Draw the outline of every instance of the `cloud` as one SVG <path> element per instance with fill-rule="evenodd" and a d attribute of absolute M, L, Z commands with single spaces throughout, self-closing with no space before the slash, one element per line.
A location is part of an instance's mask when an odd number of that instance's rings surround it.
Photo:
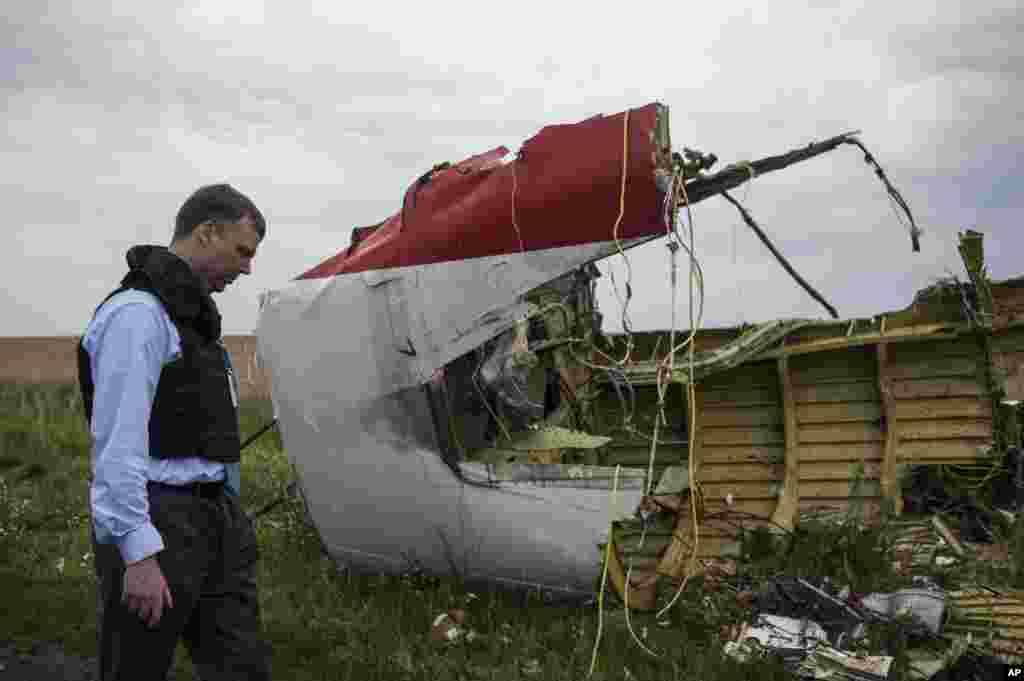
<path fill-rule="evenodd" d="M 924 12 L 914 16 L 912 11 L 897 19 L 896 30 L 890 32 L 889 44 L 896 59 L 918 64 L 926 73 L 970 72 L 998 75 L 1018 80 L 1024 75 L 1024 56 L 1019 45 L 1019 37 L 1024 29 L 1024 17 L 1017 2 L 981 2 L 972 4 L 946 3 L 935 6 L 936 12 Z M 897 8 L 897 15 L 907 12 Z"/>
<path fill-rule="evenodd" d="M 346 246 L 352 227 L 374 223 L 395 211 L 407 184 L 435 162 L 458 159 L 503 144 L 513 149 L 546 124 L 569 122 L 658 100 L 671 106 L 673 143 L 717 153 L 723 163 L 765 156 L 852 129 L 863 129 L 865 141 L 906 196 L 925 231 L 922 254 L 913 254 L 879 184 L 853 147 L 761 179 L 737 193 L 795 267 L 846 313 L 901 307 L 931 276 L 959 268 L 955 232 L 971 225 L 988 232 L 992 273 L 1017 274 L 1021 133 L 1022 11 L 1015 3 L 937 3 L 779 2 L 754 6 L 735 0 L 704 5 L 643 8 L 546 2 L 462 7 L 455 21 L 428 3 L 340 5 L 332 2 L 82 3 L 13 3 L 0 18 L 0 92 L 6 125 L 0 135 L 0 195 L 17 247 L 0 251 L 0 280 L 5 290 L 31 290 L 31 304 L 0 302 L 13 334 L 72 333 L 121 274 L 124 250 L 138 242 L 167 243 L 174 213 L 187 194 L 205 182 L 230 181 L 256 200 L 271 224 L 254 273 L 223 299 L 227 330 L 247 332 L 255 326 L 257 293 L 285 281 Z M 782 271 L 725 202 L 713 198 L 695 208 L 698 248 L 706 271 L 708 321 L 824 313 Z M 634 323 L 650 328 L 667 325 L 666 251 L 658 242 L 632 252 L 638 275 Z"/>

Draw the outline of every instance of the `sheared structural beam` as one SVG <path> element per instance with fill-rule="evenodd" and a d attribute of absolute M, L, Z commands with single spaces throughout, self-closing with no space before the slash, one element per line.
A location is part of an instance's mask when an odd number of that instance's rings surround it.
<path fill-rule="evenodd" d="M 898 483 L 896 472 L 898 437 L 895 421 L 896 405 L 892 378 L 889 371 L 888 348 L 887 343 L 880 343 L 876 346 L 876 353 L 878 377 L 878 384 L 882 405 L 882 423 L 885 440 L 883 458 L 880 474 L 880 486 L 883 499 L 892 502 L 892 510 L 897 515 L 901 513 L 903 502 Z"/>
<path fill-rule="evenodd" d="M 976 305 L 971 311 L 974 323 L 991 327 L 994 315 L 994 302 L 986 271 L 984 260 L 983 234 L 972 230 L 967 229 L 965 233 L 959 235 L 959 242 L 958 249 L 970 280 L 973 286 Z"/>
<path fill-rule="evenodd" d="M 833 150 L 839 146 L 848 143 L 855 138 L 856 132 L 842 134 L 820 142 L 812 143 L 803 148 L 778 155 L 764 158 L 748 163 L 731 165 L 716 173 L 697 178 L 686 184 L 686 195 L 690 204 L 694 203 L 739 186 L 753 177 L 785 168 L 789 166 L 815 157 Z"/>
<path fill-rule="evenodd" d="M 864 154 L 864 161 L 872 167 L 876 175 L 885 187 L 890 199 L 894 205 L 909 220 L 909 231 L 914 252 L 920 252 L 919 236 L 920 232 L 909 206 L 897 189 L 892 185 L 879 163 L 856 136 L 860 131 L 849 132 L 779 155 L 769 157 L 746 163 L 733 164 L 716 173 L 696 178 L 685 185 L 686 201 L 691 204 L 737 187 L 759 175 L 779 170 L 833 150 L 844 143 L 858 147 Z"/>
<path fill-rule="evenodd" d="M 784 457 L 785 467 L 783 488 L 775 511 L 772 517 L 773 524 L 792 531 L 798 514 L 800 465 L 799 460 L 799 442 L 797 412 L 791 375 L 789 369 L 789 358 L 783 354 L 777 361 L 777 365 L 783 409 L 784 423 L 785 451 Z"/>

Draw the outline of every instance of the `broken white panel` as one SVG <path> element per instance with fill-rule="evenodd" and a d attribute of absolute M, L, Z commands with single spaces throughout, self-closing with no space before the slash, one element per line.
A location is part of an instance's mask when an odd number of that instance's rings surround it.
<path fill-rule="evenodd" d="M 810 620 L 763 614 L 756 619 L 752 626 L 745 626 L 739 637 L 742 642 L 752 638 L 763 646 L 778 650 L 807 650 L 819 643 L 828 643 L 828 635 L 824 628 L 817 623 Z"/>
<path fill-rule="evenodd" d="M 891 593 L 873 593 L 862 598 L 864 607 L 891 618 L 907 614 L 911 615 L 925 626 L 934 634 L 939 634 L 946 609 L 946 596 L 944 592 L 924 589 L 904 589 Z"/>

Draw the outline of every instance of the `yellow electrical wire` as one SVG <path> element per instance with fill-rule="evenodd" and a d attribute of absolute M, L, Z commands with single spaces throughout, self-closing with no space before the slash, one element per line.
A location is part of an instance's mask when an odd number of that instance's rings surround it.
<path fill-rule="evenodd" d="M 615 359 L 596 347 L 591 349 L 609 362 L 609 366 L 599 366 L 579 357 L 572 348 L 572 344 L 584 342 L 584 339 L 568 339 L 570 343 L 570 352 L 575 360 L 584 366 L 596 371 L 607 371 L 610 366 L 624 366 L 629 363 L 634 345 L 634 341 L 628 320 L 628 311 L 629 295 L 624 303 L 615 282 L 614 270 L 610 270 L 613 292 L 621 308 L 623 328 L 627 338 L 627 345 L 625 354 L 622 359 Z M 632 278 L 631 262 L 623 250 L 619 236 L 619 230 L 625 211 L 625 204 L 626 182 L 628 174 L 629 130 L 629 109 L 624 112 L 623 123 L 623 145 L 622 168 L 619 201 L 619 211 L 613 227 L 613 238 L 618 253 L 625 263 L 627 270 L 627 295 L 631 286 Z M 628 376 L 624 378 L 629 385 Z"/>
<path fill-rule="evenodd" d="M 656 385 L 658 396 L 658 406 L 652 436 L 648 470 L 646 495 L 651 495 L 653 483 L 653 471 L 660 426 L 665 419 L 664 406 L 670 377 L 674 374 L 674 352 L 670 352 L 656 372 Z M 670 253 L 670 274 L 672 285 L 672 320 L 670 329 L 669 348 L 675 348 L 676 318 L 676 295 L 678 288 L 677 265 L 676 255 L 678 244 L 669 245 Z M 691 333 L 686 343 L 690 345 L 690 385 L 692 389 L 694 339 L 696 334 L 693 316 L 693 286 L 695 271 L 700 272 L 693 250 L 687 248 L 691 262 L 690 291 L 690 311 Z M 624 604 L 627 628 L 635 642 L 646 652 L 655 657 L 660 656 L 645 646 L 632 628 L 628 601 L 633 564 L 631 559 L 625 581 Z M 647 529 L 645 525 L 639 541 L 639 549 L 643 546 Z M 690 456 L 690 480 L 694 481 L 693 457 Z M 700 279 L 701 299 L 701 310 L 703 310 L 703 279 L 701 275 Z M 669 190 L 674 195 L 676 179 L 675 173 Z M 690 215 L 691 233 L 691 244 L 693 246 L 692 211 Z M 693 430 L 691 426 L 691 436 L 690 451 L 693 451 Z M 668 372 L 661 371 L 667 361 Z M 672 236 L 672 231 L 667 226 L 667 233 Z M 691 416 L 691 423 L 695 422 L 695 416 Z M 694 404 L 692 396 L 689 403 Z M 690 562 L 695 560 L 696 552 Z"/>
<path fill-rule="evenodd" d="M 642 650 L 654 657 L 661 657 L 659 655 L 648 648 L 643 644 L 637 636 L 631 624 L 628 596 L 630 590 L 632 567 L 632 558 L 626 573 L 623 599 L 624 603 L 625 617 L 628 631 L 633 639 Z M 643 542 L 643 533 L 641 539 L 641 546 Z M 644 535 L 646 532 L 646 528 L 644 528 Z"/>
<path fill-rule="evenodd" d="M 667 381 L 663 381 L 663 373 L 659 369 L 656 373 L 656 384 L 658 395 L 658 410 L 655 415 L 649 460 L 645 496 L 650 496 L 652 492 L 654 470 L 660 425 L 665 420 L 664 407 L 665 396 L 667 392 Z M 670 276 L 672 284 L 672 308 L 669 347 L 674 345 L 676 326 L 676 295 L 678 283 L 676 272 L 677 265 L 676 258 L 676 250 L 670 246 Z M 625 579 L 624 604 L 627 628 L 637 645 L 646 652 L 655 657 L 661 657 L 646 647 L 636 635 L 632 627 L 628 602 L 628 596 L 631 584 L 631 577 L 633 562 L 631 558 Z M 647 530 L 646 521 L 637 548 L 643 547 Z M 675 191 L 676 173 L 670 186 L 670 197 Z M 674 368 L 674 364 L 670 356 L 669 373 L 670 377 Z M 657 348 L 660 343 L 660 336 L 654 352 L 654 358 L 657 358 Z M 666 225 L 667 233 L 671 235 L 671 225 Z"/>
<path fill-rule="evenodd" d="M 596 665 L 598 649 L 602 634 L 603 626 L 603 610 L 604 594 L 606 589 L 608 568 L 610 561 L 614 535 L 614 527 L 617 498 L 617 486 L 621 465 L 616 465 L 613 477 L 609 514 L 610 518 L 609 529 L 609 535 L 606 545 L 605 557 L 600 588 L 598 598 L 598 624 L 588 678 L 593 675 Z"/>
<path fill-rule="evenodd" d="M 624 112 L 623 125 L 623 147 L 622 168 L 619 201 L 619 212 L 613 227 L 613 237 L 618 252 L 625 262 L 627 270 L 627 300 L 623 303 L 614 280 L 614 272 L 611 272 L 614 293 L 620 304 L 623 321 L 623 328 L 627 335 L 627 343 L 626 352 L 622 360 L 615 360 L 599 350 L 594 348 L 599 353 L 615 365 L 623 366 L 629 362 L 633 346 L 633 341 L 628 320 L 629 287 L 631 286 L 632 274 L 631 264 L 624 252 L 618 235 L 621 222 L 624 216 L 626 180 L 628 172 L 628 148 L 629 108 Z M 593 674 L 596 663 L 598 646 L 602 629 L 603 601 L 607 572 L 613 542 L 614 518 L 613 514 L 610 526 L 602 579 L 601 590 L 599 594 L 599 614 L 598 631 L 593 652 L 589 676 Z M 614 508 L 615 493 L 620 466 L 617 465 L 613 485 L 612 496 Z M 586 361 L 581 361 L 585 366 L 605 372 L 609 367 L 598 367 Z M 627 574 L 626 592 L 629 587 Z M 570 352 L 576 357 L 570 345 Z"/>
<path fill-rule="evenodd" d="M 517 193 L 517 168 L 519 159 L 518 158 L 512 162 L 512 178 L 513 182 L 512 195 L 512 221 L 519 243 L 521 253 L 525 253 L 525 248 L 520 229 L 517 222 L 516 197 Z"/>
<path fill-rule="evenodd" d="M 633 566 L 633 561 L 631 556 L 626 573 L 623 597 L 627 628 L 633 639 L 644 651 L 655 657 L 661 657 L 646 647 L 636 635 L 632 627 L 628 599 L 631 583 L 631 577 Z M 655 421 L 647 482 L 647 488 L 645 495 L 650 496 L 653 480 L 653 466 L 658 436 L 659 425 L 662 418 L 662 411 L 655 414 Z M 645 520 L 638 545 L 638 550 L 644 546 L 647 529 Z"/>
<path fill-rule="evenodd" d="M 697 331 L 702 325 L 703 317 L 704 295 L 704 282 L 702 270 L 698 260 L 691 249 L 684 242 L 678 241 L 679 245 L 686 251 L 690 257 L 691 263 L 691 277 L 695 276 L 692 269 L 696 268 L 696 277 L 699 295 L 698 299 L 699 303 L 698 307 L 699 311 L 696 324 L 696 328 L 692 328 L 685 341 L 672 348 L 670 356 L 674 357 L 676 353 L 685 348 L 693 342 Z"/>
<path fill-rule="evenodd" d="M 672 325 L 670 332 L 670 351 L 666 359 L 669 377 L 673 375 L 675 353 L 688 345 L 689 371 L 688 383 L 690 408 L 689 467 L 692 523 L 694 528 L 694 546 L 686 576 L 672 601 L 658 613 L 658 617 L 671 608 L 684 590 L 696 560 L 699 548 L 699 530 L 696 507 L 700 492 L 695 474 L 694 459 L 696 414 L 694 377 L 694 341 L 703 317 L 704 290 L 703 274 L 695 254 L 692 211 L 686 194 L 685 181 L 674 173 L 669 196 L 665 201 L 673 200 L 673 215 L 678 204 L 676 193 L 676 182 L 687 207 L 690 247 L 680 243 L 687 251 L 690 259 L 689 296 L 690 332 L 686 341 L 675 347 L 676 320 L 675 315 L 676 302 L 675 295 L 678 287 L 675 249 L 670 247 L 673 286 Z M 603 628 L 603 600 L 614 537 L 614 510 L 620 465 L 616 465 L 612 490 L 612 517 L 606 549 L 599 599 L 599 621 L 588 679 L 595 669 L 599 644 Z M 628 128 L 629 110 L 624 113 L 623 140 L 623 165 L 618 216 L 613 227 L 613 237 L 617 251 L 627 266 L 627 289 L 631 285 L 632 273 L 631 264 L 622 247 L 619 237 L 619 229 L 625 208 L 625 187 L 628 168 Z M 668 382 L 660 365 L 656 374 L 656 384 L 659 398 L 653 433 L 648 469 L 646 494 L 650 495 L 653 484 L 653 470 L 660 426 L 664 416 L 664 403 Z M 628 363 L 633 347 L 633 340 L 628 323 L 628 299 L 623 303 L 612 273 L 613 288 L 622 310 L 624 330 L 627 336 L 626 355 L 620 360 L 616 360 L 598 349 L 593 349 L 614 365 L 622 366 Z M 633 565 L 631 560 L 626 573 L 624 600 L 627 627 L 632 637 L 645 652 L 658 656 L 640 641 L 631 625 L 628 600 Z M 572 349 L 572 344 L 584 340 L 570 338 L 570 351 L 575 359 L 589 368 L 606 371 L 609 367 L 601 367 L 579 357 Z M 694 283 L 696 279 L 700 292 L 700 311 L 695 325 L 694 314 Z M 641 534 L 640 545 L 645 541 L 646 526 Z M 667 233 L 672 234 L 672 230 L 667 228 Z"/>
<path fill-rule="evenodd" d="M 658 398 L 658 412 L 656 413 L 649 460 L 646 496 L 650 495 L 652 490 L 654 465 L 656 456 L 656 448 L 658 441 L 658 431 L 660 422 L 665 420 L 664 409 L 665 396 L 667 392 L 667 381 L 663 382 L 660 366 L 656 371 L 655 379 Z M 677 322 L 676 317 L 676 296 L 678 287 L 676 249 L 672 247 L 674 242 L 670 242 L 669 246 L 670 254 L 671 308 L 671 321 L 669 343 L 670 352 L 668 357 L 669 363 L 669 377 L 674 373 L 674 355 L 671 351 L 674 345 Z M 674 198 L 679 172 L 674 170 L 668 197 Z M 666 233 L 671 237 L 673 233 L 673 225 L 666 223 Z M 656 356 L 657 345 L 654 352 Z"/>
<path fill-rule="evenodd" d="M 623 137 L 623 158 L 619 202 L 619 213 L 613 227 L 613 237 L 617 251 L 626 263 L 627 271 L 627 300 L 623 302 L 614 281 L 614 274 L 612 270 L 613 289 L 621 308 L 623 320 L 623 328 L 627 336 L 627 345 L 626 352 L 622 360 L 615 360 L 597 348 L 593 349 L 614 365 L 623 366 L 629 362 L 633 347 L 633 339 L 628 320 L 629 289 L 632 279 L 631 264 L 622 247 L 619 237 L 619 228 L 624 215 L 625 205 L 625 191 L 628 168 L 628 133 L 629 109 L 624 114 Z M 598 635 L 593 652 L 590 673 L 592 675 L 596 661 L 597 648 L 602 624 L 603 598 L 608 565 L 610 560 L 614 525 L 613 519 L 606 551 L 601 590 L 599 597 L 599 616 Z M 623 598 L 627 627 L 633 639 L 644 651 L 653 656 L 659 657 L 640 641 L 632 627 L 629 613 L 628 596 L 633 565 L 631 560 L 626 572 Z M 656 417 L 647 480 L 647 493 L 649 496 L 653 482 L 653 466 L 657 442 L 659 421 L 663 414 L 663 398 L 660 402 L 661 410 Z M 574 358 L 582 364 L 591 368 L 606 371 L 610 367 L 600 367 L 577 357 L 570 343 L 570 351 Z M 639 539 L 642 548 L 646 533 L 646 526 Z M 669 197 L 674 193 L 675 174 Z M 617 464 L 616 469 L 616 482 L 619 469 Z M 616 486 L 613 482 L 613 499 Z"/>
<path fill-rule="evenodd" d="M 624 216 L 625 206 L 626 183 L 628 171 L 628 145 L 629 118 L 630 110 L 628 109 L 624 112 L 623 125 L 623 148 L 621 182 L 619 201 L 619 212 L 613 227 L 613 238 L 618 253 L 625 263 L 627 272 L 627 296 L 624 303 L 619 293 L 618 288 L 614 281 L 614 271 L 610 270 L 613 290 L 620 305 L 624 330 L 627 336 L 627 342 L 626 353 L 622 360 L 614 362 L 619 366 L 624 366 L 630 359 L 633 347 L 633 340 L 628 319 L 628 309 L 632 279 L 632 273 L 631 262 L 623 250 L 619 236 L 619 230 L 621 222 Z"/>
<path fill-rule="evenodd" d="M 688 471 L 690 494 L 690 505 L 694 542 L 690 561 L 680 587 L 668 604 L 656 614 L 660 617 L 673 607 L 683 592 L 693 571 L 699 550 L 699 523 L 697 515 L 697 504 L 701 494 L 699 484 L 696 478 L 694 456 L 696 440 L 696 422 L 697 418 L 695 400 L 696 396 L 693 365 L 694 359 L 694 343 L 690 341 L 688 350 L 689 372 L 687 385 L 690 410 L 688 454 Z M 689 284 L 691 339 L 695 338 L 698 328 L 694 326 L 693 309 L 693 290 L 696 261 L 692 211 L 687 197 L 684 181 L 680 186 L 687 210 L 690 242 L 690 279 Z M 701 286 L 701 294 L 703 299 L 703 286 Z M 697 327 L 701 320 L 697 319 Z M 669 357 L 674 357 L 674 353 Z"/>

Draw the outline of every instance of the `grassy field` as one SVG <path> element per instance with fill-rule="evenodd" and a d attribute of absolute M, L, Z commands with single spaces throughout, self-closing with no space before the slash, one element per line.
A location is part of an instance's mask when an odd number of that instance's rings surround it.
<path fill-rule="evenodd" d="M 454 580 L 412 575 L 399 577 L 359 576 L 340 572 L 323 554 L 316 534 L 306 523 L 301 500 L 291 496 L 256 520 L 262 555 L 260 581 L 266 635 L 273 644 L 275 679 L 548 679 L 587 679 L 598 621 L 596 607 L 545 604 L 536 594 L 470 591 Z M 87 500 L 90 471 L 90 446 L 76 387 L 0 386 L 0 595 L 0 638 L 25 649 L 41 641 L 61 642 L 69 654 L 95 656 L 95 591 Z M 790 679 L 777 662 L 743 666 L 721 657 L 720 627 L 739 620 L 735 599 L 705 589 L 700 580 L 693 580 L 680 602 L 663 621 L 635 613 L 632 627 L 658 655 L 652 657 L 632 640 L 616 600 L 608 599 L 595 679 Z M 893 574 L 886 554 L 873 551 L 878 535 L 803 533 L 782 558 L 770 546 L 748 566 L 750 575 L 792 574 L 850 576 L 859 588 L 896 588 L 908 581 Z M 276 433 L 270 431 L 247 449 L 242 470 L 244 503 L 251 513 L 282 497 L 292 473 Z M 453 607 L 463 608 L 474 639 L 451 643 L 433 642 L 429 634 L 435 616 Z M 269 403 L 247 402 L 240 413 L 243 436 L 257 431 L 270 417 Z M 959 577 L 1004 584 L 1009 576 L 979 562 Z M 182 652 L 175 667 L 176 679 L 192 679 L 191 666 Z M 906 678 L 899 663 L 892 678 Z"/>
<path fill-rule="evenodd" d="M 301 501 L 292 497 L 256 520 L 262 553 L 260 581 L 265 631 L 274 648 L 275 677 L 285 679 L 583 679 L 588 675 L 597 622 L 596 607 L 545 604 L 537 595 L 478 591 L 472 594 L 454 580 L 408 575 L 402 577 L 358 576 L 339 572 L 322 553 L 316 533 L 306 524 Z M 26 650 L 39 641 L 61 642 L 69 654 L 96 655 L 95 592 L 87 498 L 90 472 L 89 440 L 75 387 L 0 386 L 0 591 L 6 601 L 0 611 L 0 635 Z M 595 679 L 773 678 L 773 669 L 739 667 L 720 658 L 716 627 L 700 616 L 668 618 L 661 626 L 634 614 L 634 625 L 663 656 L 650 657 L 629 638 L 621 609 L 613 605 L 606 611 Z M 292 475 L 277 435 L 271 431 L 247 449 L 242 472 L 244 504 L 252 513 L 280 497 Z M 428 635 L 435 616 L 455 606 L 466 609 L 466 626 L 476 633 L 474 640 L 442 645 Z M 270 408 L 265 402 L 248 402 L 241 411 L 242 434 L 254 433 L 268 419 Z M 187 657 L 181 653 L 175 670 L 177 679 L 193 679 Z M 699 604 L 684 605 L 678 612 L 701 613 Z M 776 678 L 786 678 L 779 666 Z"/>

